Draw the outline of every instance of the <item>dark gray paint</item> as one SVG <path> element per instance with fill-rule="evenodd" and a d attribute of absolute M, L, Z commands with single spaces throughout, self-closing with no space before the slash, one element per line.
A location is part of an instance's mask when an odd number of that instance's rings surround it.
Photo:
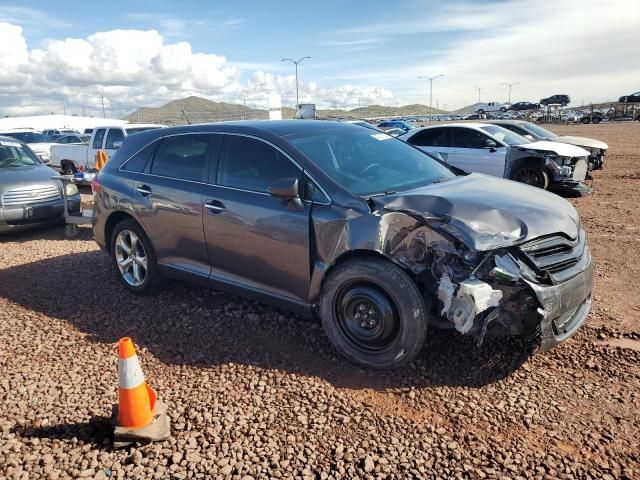
<path fill-rule="evenodd" d="M 305 156 L 286 141 L 286 137 L 303 129 L 326 128 L 327 121 L 283 121 L 191 126 L 145 132 L 129 137 L 98 178 L 102 185 L 94 211 L 94 236 L 102 248 L 108 249 L 107 231 L 114 226 L 112 219 L 128 215 L 138 221 L 148 233 L 164 272 L 180 278 L 208 279 L 214 286 L 309 313 L 320 296 L 322 282 L 330 268 L 346 256 L 364 253 L 386 257 L 418 277 L 426 273 L 434 251 L 457 258 L 460 248 L 483 251 L 506 249 L 540 236 L 559 233 L 572 238 L 577 237 L 579 221 L 577 213 L 569 203 L 554 194 L 521 184 L 483 175 L 473 174 L 406 192 L 370 199 L 354 196 L 339 187 Z M 212 183 L 186 182 L 117 170 L 124 161 L 157 138 L 186 132 L 239 134 L 255 136 L 279 148 L 316 181 L 331 198 L 330 204 L 303 203 L 301 207 L 265 194 L 218 186 Z M 592 265 L 590 255 L 586 265 L 579 265 L 572 274 L 584 287 L 576 293 L 557 285 L 535 284 L 535 293 L 543 307 L 549 307 L 547 322 L 564 313 L 563 308 L 585 300 L 591 288 Z M 148 197 L 138 196 L 135 188 L 141 184 L 151 187 L 154 193 Z M 204 206 L 211 201 L 224 211 L 212 211 Z M 330 123 L 331 127 L 361 129 L 357 126 Z M 586 315 L 583 311 L 574 324 L 578 327 Z"/>

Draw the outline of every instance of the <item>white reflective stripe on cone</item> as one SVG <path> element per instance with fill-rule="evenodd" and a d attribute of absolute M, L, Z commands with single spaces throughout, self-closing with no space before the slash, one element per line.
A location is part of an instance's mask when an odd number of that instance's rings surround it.
<path fill-rule="evenodd" d="M 120 388 L 129 389 L 137 387 L 145 381 L 144 377 L 137 355 L 124 359 L 119 359 L 118 364 L 118 384 Z"/>

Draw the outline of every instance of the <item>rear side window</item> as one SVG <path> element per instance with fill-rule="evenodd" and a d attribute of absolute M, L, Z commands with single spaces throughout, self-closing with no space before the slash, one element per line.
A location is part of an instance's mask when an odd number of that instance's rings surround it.
<path fill-rule="evenodd" d="M 94 149 L 101 149 L 102 147 L 102 143 L 105 135 L 106 129 L 98 129 L 95 133 L 93 142 L 92 147 Z"/>
<path fill-rule="evenodd" d="M 436 128 L 434 129 L 428 129 L 420 131 L 408 139 L 408 143 L 418 146 L 430 146 L 449 147 L 451 146 L 450 131 L 446 128 Z"/>
<path fill-rule="evenodd" d="M 122 142 L 124 139 L 124 135 L 121 129 L 109 129 L 105 145 L 105 149 L 114 149 L 114 142 Z"/>
<path fill-rule="evenodd" d="M 247 137 L 231 135 L 227 135 L 224 139 L 220 155 L 217 179 L 217 184 L 257 192 L 267 192 L 270 185 L 279 179 L 300 177 L 300 169 L 278 150 L 262 141 Z"/>
<path fill-rule="evenodd" d="M 122 170 L 139 173 L 144 171 L 147 164 L 151 159 L 157 147 L 160 142 L 156 141 L 151 144 L 145 147 L 134 155 L 127 161 L 121 166 Z"/>
<path fill-rule="evenodd" d="M 173 178 L 196 181 L 203 181 L 205 176 L 205 171 L 208 148 L 211 138 L 216 136 L 197 134 L 190 134 L 186 135 L 179 135 L 168 137 L 162 140 L 156 151 L 151 169 L 151 174 Z"/>
<path fill-rule="evenodd" d="M 478 131 L 467 128 L 456 128 L 453 132 L 455 147 L 462 148 L 473 148 L 478 149 L 487 147 L 487 141 L 491 139 L 486 135 Z"/>

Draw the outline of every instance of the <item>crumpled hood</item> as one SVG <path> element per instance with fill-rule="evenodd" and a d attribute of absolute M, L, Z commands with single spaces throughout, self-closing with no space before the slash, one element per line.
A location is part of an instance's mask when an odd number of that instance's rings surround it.
<path fill-rule="evenodd" d="M 375 202 L 387 210 L 404 212 L 421 219 L 436 228 L 447 232 L 463 242 L 468 248 L 483 251 L 515 245 L 548 234 L 563 233 L 572 238 L 577 238 L 579 227 L 579 216 L 574 207 L 567 201 L 552 193 L 520 183 L 475 173 L 441 183 L 430 185 L 406 192 L 375 198 Z"/>
<path fill-rule="evenodd" d="M 591 153 L 584 149 L 574 145 L 566 143 L 561 143 L 553 141 L 537 141 L 530 143 L 516 146 L 515 148 L 522 148 L 539 151 L 548 151 L 556 153 L 557 155 L 569 157 L 582 157 L 587 156 Z"/>
<path fill-rule="evenodd" d="M 606 150 L 610 147 L 606 143 L 601 141 L 589 138 L 584 137 L 572 136 L 561 136 L 553 138 L 553 141 L 577 146 L 585 148 L 592 149 Z"/>

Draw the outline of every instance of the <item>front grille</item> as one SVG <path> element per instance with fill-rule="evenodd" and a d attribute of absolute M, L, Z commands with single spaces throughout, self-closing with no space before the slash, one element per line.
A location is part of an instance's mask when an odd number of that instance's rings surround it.
<path fill-rule="evenodd" d="M 572 240 L 560 235 L 553 235 L 533 240 L 524 244 L 519 247 L 520 250 L 538 272 L 540 274 L 548 276 L 557 281 L 561 281 L 566 279 L 572 274 L 571 269 L 579 263 L 585 252 L 586 242 L 585 231 L 581 228 L 577 239 Z"/>
<path fill-rule="evenodd" d="M 58 186 L 54 185 L 30 185 L 28 186 L 15 188 L 7 191 L 2 195 L 2 206 L 13 206 L 38 203 L 54 200 L 61 198 L 61 192 Z"/>

